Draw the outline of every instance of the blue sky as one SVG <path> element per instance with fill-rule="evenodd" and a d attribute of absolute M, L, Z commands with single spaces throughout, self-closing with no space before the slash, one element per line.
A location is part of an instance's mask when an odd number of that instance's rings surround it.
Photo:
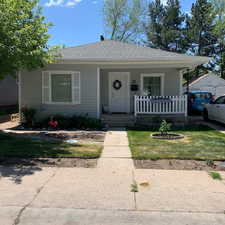
<path fill-rule="evenodd" d="M 64 44 L 67 46 L 73 46 L 87 43 L 94 42 L 99 40 L 99 36 L 104 33 L 104 28 L 102 20 L 102 10 L 103 0 L 41 0 L 40 2 L 43 7 L 43 12 L 47 20 L 48 21 L 53 23 L 55 25 L 48 31 L 51 35 L 51 39 L 49 41 L 49 45 L 55 45 Z M 186 12 L 190 11 L 191 4 L 196 0 L 181 0 L 183 11 Z"/>

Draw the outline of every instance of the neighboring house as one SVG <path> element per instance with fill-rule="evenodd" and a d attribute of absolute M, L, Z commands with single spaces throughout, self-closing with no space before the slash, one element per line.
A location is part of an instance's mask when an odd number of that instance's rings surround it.
<path fill-rule="evenodd" d="M 143 114 L 156 115 L 165 115 L 186 116 L 187 100 L 186 96 L 182 96 L 183 91 L 182 87 L 183 73 L 188 69 L 192 69 L 201 64 L 209 62 L 210 58 L 202 57 L 197 57 L 173 53 L 156 49 L 129 44 L 110 40 L 103 41 L 75 47 L 61 49 L 60 52 L 62 56 L 56 63 L 49 65 L 42 69 L 31 72 L 21 72 L 20 77 L 20 107 L 25 106 L 37 108 L 39 117 L 57 114 L 71 115 L 76 114 L 83 114 L 87 113 L 90 117 L 99 118 L 104 114 L 109 113 L 125 113 L 138 116 Z"/>
<path fill-rule="evenodd" d="M 18 103 L 18 87 L 16 79 L 11 76 L 7 76 L 2 80 L 0 80 L 0 107 L 5 106 L 17 105 Z"/>
<path fill-rule="evenodd" d="M 191 91 L 205 91 L 210 92 L 217 97 L 222 96 L 220 95 L 225 95 L 225 80 L 221 78 L 217 75 L 212 73 L 209 73 L 191 81 L 189 85 L 190 92 Z M 183 90 L 185 93 L 187 86 L 187 84 L 184 84 L 184 88 Z"/>

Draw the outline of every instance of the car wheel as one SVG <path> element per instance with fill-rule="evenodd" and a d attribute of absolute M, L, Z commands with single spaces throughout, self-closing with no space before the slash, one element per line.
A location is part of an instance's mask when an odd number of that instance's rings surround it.
<path fill-rule="evenodd" d="M 205 108 L 203 112 L 203 117 L 204 121 L 209 121 L 208 112 Z"/>

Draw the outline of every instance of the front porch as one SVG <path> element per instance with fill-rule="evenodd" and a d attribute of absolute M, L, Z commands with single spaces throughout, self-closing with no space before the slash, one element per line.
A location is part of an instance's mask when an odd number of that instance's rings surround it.
<path fill-rule="evenodd" d="M 134 113 L 122 113 L 117 114 L 109 113 L 102 114 L 101 119 L 104 124 L 111 127 L 121 127 L 123 126 L 128 127 L 132 127 L 136 125 L 155 125 L 160 123 L 164 119 L 170 122 L 178 124 L 187 122 L 187 95 L 181 96 L 138 96 L 134 95 Z"/>
<path fill-rule="evenodd" d="M 167 119 L 169 121 L 176 121 L 179 117 L 179 122 L 184 121 L 187 116 L 188 104 L 187 96 L 182 95 L 182 74 L 179 69 L 167 68 L 167 69 L 131 68 L 129 69 L 101 69 L 99 74 L 100 76 L 100 117 L 103 123 L 115 126 L 131 126 L 141 122 L 146 124 L 160 121 L 163 119 Z"/>

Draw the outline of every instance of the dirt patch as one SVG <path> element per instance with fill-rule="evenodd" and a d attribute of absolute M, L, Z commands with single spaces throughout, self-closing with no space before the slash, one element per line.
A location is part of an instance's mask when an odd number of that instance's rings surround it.
<path fill-rule="evenodd" d="M 214 165 L 212 166 L 208 166 L 206 162 L 207 161 L 191 160 L 134 160 L 135 167 L 138 169 L 152 169 L 179 170 L 206 170 L 204 171 L 216 170 L 214 171 L 220 170 L 219 167 L 219 166 L 221 163 L 221 161 L 214 161 Z"/>
<path fill-rule="evenodd" d="M 86 130 L 68 131 L 61 130 L 55 131 L 48 131 L 44 130 L 44 131 L 24 130 L 4 130 L 5 133 L 12 135 L 16 137 L 36 138 L 49 141 L 47 140 L 60 141 L 66 141 L 71 139 L 73 140 L 77 140 L 79 144 L 91 144 L 95 143 L 100 144 L 104 142 L 106 132 L 104 131 L 84 131 Z"/>
<path fill-rule="evenodd" d="M 175 143 L 181 143 L 179 142 L 184 143 L 189 143 L 193 140 L 189 137 L 184 137 L 183 139 L 173 140 L 167 140 L 168 142 Z"/>
<path fill-rule="evenodd" d="M 46 136 L 44 137 L 51 138 L 61 140 L 66 140 L 75 139 L 79 141 L 79 143 L 99 142 L 103 142 L 105 137 L 105 132 L 101 131 L 75 131 L 71 132 L 48 132 L 44 134 Z"/>
<path fill-rule="evenodd" d="M 89 168 L 95 168 L 97 165 L 97 159 L 90 159 L 70 158 L 40 158 L 34 159 L 28 158 L 24 159 L 18 158 L 0 158 L 0 166 L 19 166 L 19 167 L 23 166 L 42 167 L 68 167 L 72 168 L 76 167 Z"/>

